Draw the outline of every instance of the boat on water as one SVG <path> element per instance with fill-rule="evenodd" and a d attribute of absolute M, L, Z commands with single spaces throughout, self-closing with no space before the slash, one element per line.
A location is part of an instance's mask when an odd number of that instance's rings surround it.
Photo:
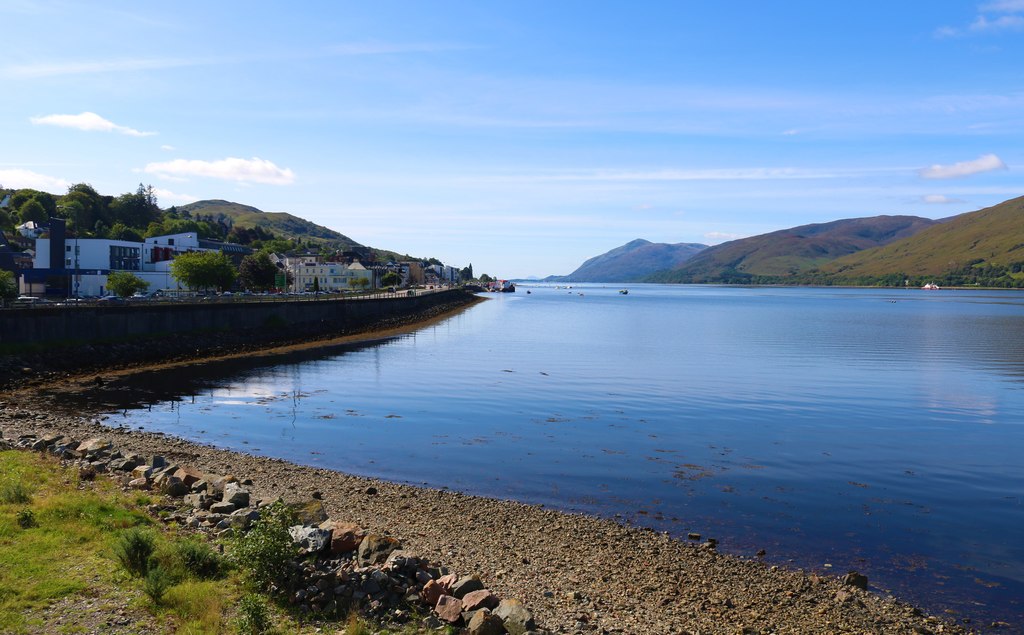
<path fill-rule="evenodd" d="M 936 284 L 931 282 L 926 284 L 921 287 L 924 290 L 938 290 L 941 288 Z"/>
<path fill-rule="evenodd" d="M 620 289 L 618 293 L 622 295 L 628 295 L 629 292 L 628 289 Z"/>

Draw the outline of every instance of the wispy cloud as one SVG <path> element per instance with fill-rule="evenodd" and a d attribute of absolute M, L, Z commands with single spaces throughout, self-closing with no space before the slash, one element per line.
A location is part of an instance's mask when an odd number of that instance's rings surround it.
<path fill-rule="evenodd" d="M 176 150 L 175 146 L 174 146 L 166 144 L 160 146 L 160 149 L 166 151 L 172 151 Z"/>
<path fill-rule="evenodd" d="M 759 181 L 825 179 L 844 178 L 876 173 L 904 172 L 905 168 L 871 168 L 867 169 L 849 168 L 829 169 L 782 167 L 747 167 L 742 168 L 670 169 L 643 171 L 616 171 L 612 170 L 544 175 L 534 175 L 526 180 L 547 181 L 625 181 L 629 182 L 686 181 Z"/>
<path fill-rule="evenodd" d="M 972 22 L 964 27 L 941 26 L 934 31 L 934 36 L 941 39 L 961 36 L 971 34 L 983 34 L 1009 31 L 1024 30 L 1024 16 L 1018 14 L 1024 13 L 1024 0 L 995 0 L 983 4 L 978 7 L 978 14 Z"/>
<path fill-rule="evenodd" d="M 199 200 L 199 198 L 192 195 L 181 193 L 176 193 L 166 189 L 158 188 L 154 188 L 154 192 L 160 201 L 167 201 L 185 203 L 190 203 Z"/>
<path fill-rule="evenodd" d="M 66 190 L 72 184 L 68 181 L 61 178 L 42 174 L 28 170 L 20 169 L 0 169 L 0 182 L 4 187 L 16 189 L 28 188 L 51 192 Z"/>
<path fill-rule="evenodd" d="M 936 164 L 918 171 L 919 176 L 926 179 L 947 179 L 960 178 L 982 173 L 1008 169 L 1005 163 L 995 154 L 986 154 L 974 160 L 945 165 Z"/>
<path fill-rule="evenodd" d="M 129 127 L 116 124 L 92 112 L 84 112 L 77 115 L 56 114 L 30 118 L 31 123 L 38 125 L 49 125 L 88 131 L 114 132 L 130 136 L 138 137 L 155 136 L 157 132 L 143 132 Z"/>
<path fill-rule="evenodd" d="M 704 237 L 709 243 L 714 244 L 744 238 L 746 235 L 733 233 L 712 231 L 714 232 L 705 232 Z"/>
<path fill-rule="evenodd" d="M 167 162 L 158 162 L 147 164 L 141 171 L 158 176 L 181 180 L 186 177 L 204 177 L 246 183 L 257 183 L 277 185 L 287 185 L 294 182 L 295 176 L 291 169 L 281 168 L 270 161 L 255 157 L 248 159 L 230 157 L 214 161 L 180 159 Z"/>
<path fill-rule="evenodd" d="M 151 59 L 124 59 L 72 61 L 11 65 L 0 68 L 0 77 L 16 79 L 28 79 L 72 75 L 94 74 L 175 68 L 208 64 L 211 60 L 176 58 L 155 58 Z"/>
<path fill-rule="evenodd" d="M 921 196 L 921 202 L 928 204 L 961 204 L 967 202 L 962 199 L 954 198 L 945 195 L 932 194 L 928 195 Z"/>

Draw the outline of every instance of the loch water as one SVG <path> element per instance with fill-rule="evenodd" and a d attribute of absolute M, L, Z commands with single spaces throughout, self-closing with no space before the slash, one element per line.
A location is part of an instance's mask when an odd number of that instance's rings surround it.
<path fill-rule="evenodd" d="M 216 445 L 399 482 L 439 487 L 612 517 L 685 537 L 689 531 L 720 540 L 720 550 L 753 557 L 762 548 L 767 561 L 818 572 L 861 571 L 876 589 L 981 626 L 1000 619 L 1024 631 L 1024 292 L 630 285 L 628 295 L 609 285 L 521 285 L 516 294 L 499 294 L 453 317 L 399 338 L 303 354 L 268 365 L 235 362 L 136 377 L 127 404 L 110 404 L 110 424 L 138 426 Z"/>

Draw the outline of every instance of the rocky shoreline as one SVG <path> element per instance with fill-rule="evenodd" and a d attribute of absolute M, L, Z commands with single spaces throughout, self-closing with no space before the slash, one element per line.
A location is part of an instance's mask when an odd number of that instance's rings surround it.
<path fill-rule="evenodd" d="M 825 577 L 719 553 L 713 540 L 676 540 L 650 530 L 629 527 L 598 518 L 558 512 L 531 505 L 384 482 L 270 458 L 228 451 L 163 435 L 107 425 L 96 414 L 62 414 L 45 400 L 34 399 L 32 389 L 23 389 L 0 404 L 0 430 L 6 439 L 57 434 L 81 440 L 97 437 L 108 439 L 124 454 L 163 455 L 167 461 L 189 466 L 203 473 L 230 474 L 246 481 L 253 498 L 299 503 L 321 502 L 332 520 L 359 527 L 364 533 L 396 538 L 405 549 L 450 571 L 476 574 L 497 597 L 520 599 L 532 612 L 539 627 L 556 633 L 967 633 L 963 626 L 929 615 L 899 600 L 870 592 L 863 576 Z"/>

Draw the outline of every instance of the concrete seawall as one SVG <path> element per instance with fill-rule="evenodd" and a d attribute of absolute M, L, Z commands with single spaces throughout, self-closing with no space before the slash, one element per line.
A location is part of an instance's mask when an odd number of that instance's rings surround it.
<path fill-rule="evenodd" d="M 18 377 L 91 369 L 236 352 L 397 327 L 428 320 L 476 301 L 476 296 L 460 289 L 414 295 L 358 299 L 328 299 L 267 302 L 183 303 L 159 303 L 106 307 L 96 306 L 0 310 L 0 385 Z"/>

